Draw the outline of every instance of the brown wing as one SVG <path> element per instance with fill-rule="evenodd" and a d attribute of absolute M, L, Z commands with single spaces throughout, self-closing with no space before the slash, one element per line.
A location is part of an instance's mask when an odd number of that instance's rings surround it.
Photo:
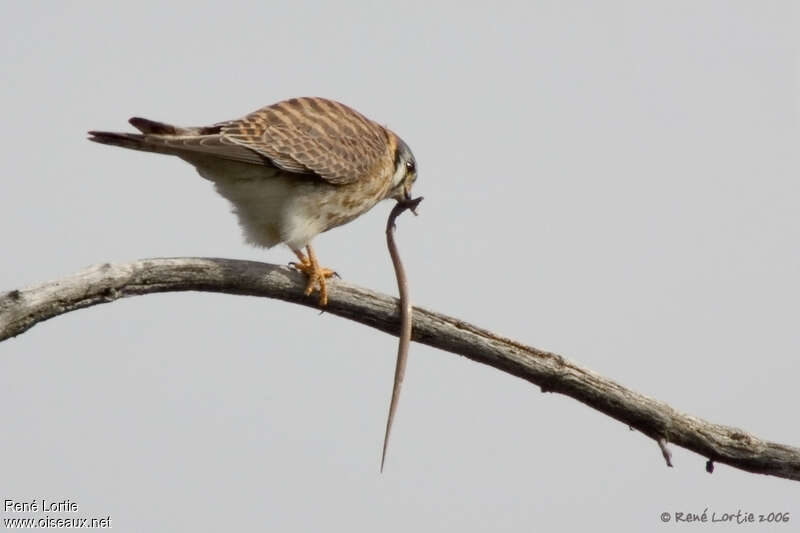
<path fill-rule="evenodd" d="M 288 172 L 313 173 L 334 184 L 347 184 L 358 180 L 368 173 L 389 150 L 386 130 L 347 106 L 327 99 L 310 97 L 286 100 L 258 110 L 241 119 L 222 124 L 219 140 L 222 144 L 232 143 L 249 149 L 269 159 L 275 165 Z"/>

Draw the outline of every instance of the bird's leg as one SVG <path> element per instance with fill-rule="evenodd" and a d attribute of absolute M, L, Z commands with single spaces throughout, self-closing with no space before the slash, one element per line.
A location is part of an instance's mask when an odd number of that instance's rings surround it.
<path fill-rule="evenodd" d="M 309 255 L 305 256 L 301 250 L 291 249 L 299 259 L 299 263 L 290 263 L 290 265 L 299 271 L 307 275 L 308 281 L 305 291 L 305 295 L 310 295 L 316 286 L 319 288 L 320 294 L 319 302 L 320 306 L 327 306 L 327 295 L 326 278 L 333 276 L 335 272 L 329 269 L 320 267 L 316 257 L 310 245 L 306 245 L 306 249 Z"/>

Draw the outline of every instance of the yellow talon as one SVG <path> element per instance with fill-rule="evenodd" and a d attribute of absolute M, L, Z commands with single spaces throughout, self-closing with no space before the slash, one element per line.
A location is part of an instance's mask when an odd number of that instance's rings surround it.
<path fill-rule="evenodd" d="M 308 277 L 308 282 L 304 294 L 307 296 L 311 294 L 316 286 L 319 288 L 320 295 L 319 300 L 319 305 L 323 307 L 327 305 L 327 292 L 326 279 L 334 275 L 336 273 L 331 269 L 320 267 L 316 257 L 310 245 L 306 245 L 308 256 L 305 256 L 300 250 L 293 250 L 300 262 L 298 263 L 290 263 L 291 266 Z"/>

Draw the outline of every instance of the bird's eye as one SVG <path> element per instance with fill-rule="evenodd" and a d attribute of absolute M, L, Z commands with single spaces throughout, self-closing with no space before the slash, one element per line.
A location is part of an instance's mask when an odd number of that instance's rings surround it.
<path fill-rule="evenodd" d="M 408 173 L 411 173 L 415 171 L 415 165 L 414 161 L 407 161 L 406 164 L 406 168 Z"/>

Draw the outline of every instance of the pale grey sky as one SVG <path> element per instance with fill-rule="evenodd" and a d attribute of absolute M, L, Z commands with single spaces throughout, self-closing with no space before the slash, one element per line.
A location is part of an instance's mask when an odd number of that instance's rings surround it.
<path fill-rule="evenodd" d="M 340 100 L 390 127 L 407 141 L 419 162 L 417 193 L 426 196 L 419 216 L 401 219 L 398 236 L 416 304 L 453 315 L 539 348 L 550 349 L 686 412 L 779 442 L 800 446 L 797 418 L 800 341 L 800 155 L 798 17 L 796 2 L 507 2 L 495 7 L 462 2 L 353 3 L 86 2 L 13 2 L 0 20 L 3 116 L 0 227 L 4 228 L 0 291 L 57 278 L 94 263 L 164 256 L 216 256 L 286 263 L 294 257 L 286 248 L 261 250 L 245 246 L 231 209 L 192 168 L 176 159 L 100 146 L 85 140 L 88 129 L 126 130 L 133 114 L 192 126 L 233 118 L 289 96 L 316 95 Z M 790 512 L 792 523 L 769 526 L 704 525 L 716 531 L 791 531 L 800 521 L 797 484 L 719 466 L 712 476 L 704 472 L 704 458 L 673 447 L 675 468 L 667 469 L 654 442 L 569 398 L 542 393 L 531 384 L 456 356 L 414 344 L 384 474 L 377 474 L 394 364 L 396 339 L 339 318 L 277 301 L 222 295 L 184 293 L 141 297 L 67 314 L 0 345 L 0 402 L 3 406 L 0 499 L 75 500 L 81 516 L 111 516 L 115 531 L 542 531 L 699 529 L 660 521 L 661 512 Z M 319 258 L 351 282 L 394 295 L 396 287 L 382 232 L 391 203 L 385 202 L 364 217 L 315 240 Z"/>

